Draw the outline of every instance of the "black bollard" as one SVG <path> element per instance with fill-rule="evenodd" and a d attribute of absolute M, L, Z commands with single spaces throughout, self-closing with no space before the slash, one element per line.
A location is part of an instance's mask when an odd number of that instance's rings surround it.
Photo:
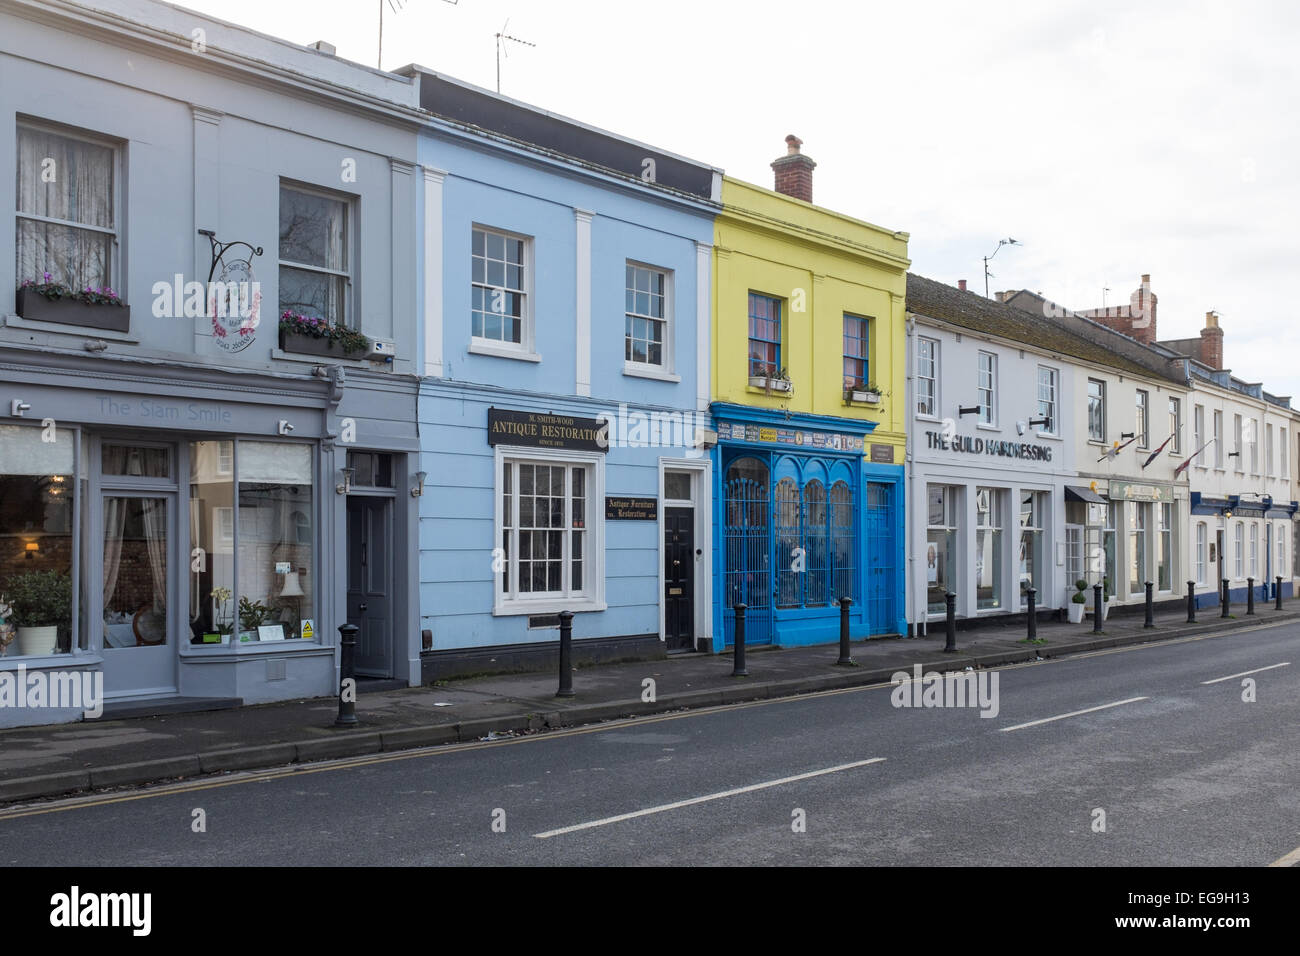
<path fill-rule="evenodd" d="M 850 607 L 852 603 L 850 596 L 840 597 L 840 651 L 837 665 L 851 666 L 855 663 L 851 657 L 850 648 L 849 624 Z"/>
<path fill-rule="evenodd" d="M 1154 628 L 1153 609 L 1153 582 L 1147 581 L 1145 584 L 1145 615 L 1144 628 Z"/>
<path fill-rule="evenodd" d="M 1195 581 L 1187 581 L 1187 623 L 1196 623 L 1196 619 L 1195 612 L 1196 608 L 1195 595 Z"/>
<path fill-rule="evenodd" d="M 571 649 L 573 612 L 565 610 L 560 612 L 559 685 L 555 697 L 560 698 L 568 698 L 576 696 L 572 684 Z"/>
<path fill-rule="evenodd" d="M 355 673 L 355 664 L 356 636 L 359 630 L 358 626 L 350 624 L 339 625 L 341 654 L 340 665 L 339 711 L 334 726 L 345 727 L 358 725 L 358 719 L 355 712 L 356 686 Z"/>
<path fill-rule="evenodd" d="M 1221 608 L 1222 606 L 1221 618 L 1229 618 L 1230 601 L 1229 579 L 1222 579 L 1221 586 Z"/>
<path fill-rule="evenodd" d="M 957 652 L 956 636 L 955 609 L 956 593 L 950 591 L 945 593 L 946 615 L 946 643 L 943 652 L 952 653 Z"/>
<path fill-rule="evenodd" d="M 734 649 L 733 677 L 748 677 L 745 660 L 745 614 L 748 607 L 743 603 L 738 603 L 734 606 L 735 616 L 735 626 Z"/>
<path fill-rule="evenodd" d="M 1282 593 L 1281 589 L 1282 585 L 1282 576 L 1276 576 L 1275 599 L 1275 610 L 1283 610 L 1282 599 Z"/>
<path fill-rule="evenodd" d="M 1102 585 L 1097 583 L 1094 587 L 1094 633 L 1102 633 L 1102 610 L 1103 606 Z"/>
<path fill-rule="evenodd" d="M 1037 639 L 1036 626 L 1036 589 L 1032 587 L 1027 590 L 1027 607 L 1028 611 L 1027 626 L 1027 638 L 1032 641 Z"/>
<path fill-rule="evenodd" d="M 1247 609 L 1246 614 L 1249 616 L 1255 614 L 1254 607 L 1254 577 L 1248 577 L 1247 580 L 1248 585 L 1247 590 Z"/>

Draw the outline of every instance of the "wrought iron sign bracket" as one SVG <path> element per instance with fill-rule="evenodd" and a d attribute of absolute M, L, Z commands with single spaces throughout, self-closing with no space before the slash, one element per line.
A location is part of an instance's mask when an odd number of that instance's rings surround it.
<path fill-rule="evenodd" d="M 208 279 L 210 284 L 219 264 L 223 263 L 224 256 L 227 251 L 236 246 L 246 246 L 249 250 L 249 254 L 242 260 L 251 266 L 251 258 L 263 255 L 263 249 L 259 246 L 254 246 L 250 243 L 238 240 L 225 243 L 218 241 L 213 230 L 199 229 L 197 233 L 208 238 L 211 246 L 212 259 Z"/>

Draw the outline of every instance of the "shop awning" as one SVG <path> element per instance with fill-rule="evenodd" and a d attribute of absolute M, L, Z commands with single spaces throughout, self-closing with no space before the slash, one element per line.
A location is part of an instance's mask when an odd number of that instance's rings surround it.
<path fill-rule="evenodd" d="M 1067 485 L 1065 488 L 1065 501 L 1078 501 L 1088 503 L 1106 503 L 1107 499 L 1086 486 L 1073 486 Z"/>

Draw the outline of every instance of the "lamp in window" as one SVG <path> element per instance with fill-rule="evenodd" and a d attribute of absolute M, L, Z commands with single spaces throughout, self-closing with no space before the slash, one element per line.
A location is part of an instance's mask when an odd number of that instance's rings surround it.
<path fill-rule="evenodd" d="M 424 484 L 427 477 L 427 473 L 423 471 L 417 471 L 414 476 L 414 484 L 411 490 L 411 497 L 422 497 Z"/>
<path fill-rule="evenodd" d="M 351 489 L 353 477 L 355 473 L 355 469 L 350 467 L 340 468 L 340 481 L 336 486 L 336 494 L 343 495 L 349 493 Z"/>
<path fill-rule="evenodd" d="M 295 637 L 299 636 L 301 627 L 301 598 L 305 595 L 300 582 L 299 571 L 294 570 L 285 574 L 284 584 L 280 593 L 281 599 L 292 599 L 295 613 L 295 624 L 294 633 Z"/>
<path fill-rule="evenodd" d="M 39 552 L 39 543 L 35 541 L 25 543 L 24 548 L 26 560 L 33 560 Z"/>

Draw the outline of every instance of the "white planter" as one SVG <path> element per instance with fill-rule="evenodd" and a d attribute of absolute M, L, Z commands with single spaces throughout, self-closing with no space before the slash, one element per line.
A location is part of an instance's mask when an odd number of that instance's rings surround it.
<path fill-rule="evenodd" d="M 863 390 L 851 390 L 849 394 L 849 399 L 851 403 L 864 404 L 879 404 L 881 397 L 879 392 Z"/>
<path fill-rule="evenodd" d="M 788 393 L 792 391 L 792 382 L 788 380 L 774 379 L 770 379 L 760 376 L 750 376 L 748 382 L 750 386 L 776 392 Z"/>
<path fill-rule="evenodd" d="M 57 642 L 58 626 L 47 626 L 45 627 L 19 627 L 17 633 L 17 644 L 19 656 L 48 656 L 54 653 Z"/>
<path fill-rule="evenodd" d="M 1070 623 L 1079 624 L 1084 620 L 1086 605 L 1084 604 L 1071 601 L 1068 605 L 1068 619 Z"/>

